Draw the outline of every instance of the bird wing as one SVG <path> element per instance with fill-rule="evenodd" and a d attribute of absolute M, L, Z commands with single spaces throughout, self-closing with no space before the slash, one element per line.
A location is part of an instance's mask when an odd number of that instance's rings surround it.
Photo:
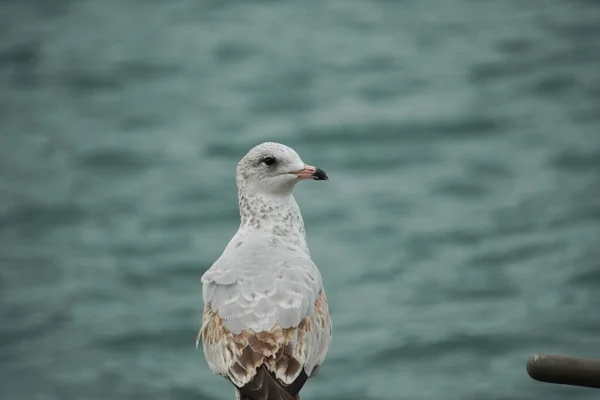
<path fill-rule="evenodd" d="M 257 371 L 264 366 L 281 385 L 292 385 L 303 371 L 308 377 L 316 372 L 316 368 L 324 361 L 329 345 L 332 331 L 326 295 L 323 289 L 320 273 L 310 258 L 299 256 L 271 262 L 255 257 L 237 258 L 247 265 L 232 266 L 226 256 L 219 260 L 202 276 L 204 304 L 203 321 L 198 337 L 202 339 L 205 356 L 210 368 L 215 374 L 226 376 L 239 388 L 251 382 L 257 375 Z M 264 261 L 258 269 L 252 261 Z"/>

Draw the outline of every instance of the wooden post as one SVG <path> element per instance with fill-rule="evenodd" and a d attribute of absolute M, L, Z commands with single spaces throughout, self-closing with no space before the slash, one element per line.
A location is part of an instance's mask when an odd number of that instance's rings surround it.
<path fill-rule="evenodd" d="M 587 387 L 600 389 L 600 360 L 551 355 L 540 355 L 536 354 L 529 359 L 527 363 L 527 371 L 530 377 L 537 381 L 552 383 Z"/>

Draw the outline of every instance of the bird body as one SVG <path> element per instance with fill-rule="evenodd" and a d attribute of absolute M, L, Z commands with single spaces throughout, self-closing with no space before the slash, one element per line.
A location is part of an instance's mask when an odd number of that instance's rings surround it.
<path fill-rule="evenodd" d="M 302 179 L 328 180 L 323 171 L 304 164 L 295 151 L 281 144 L 268 142 L 254 147 L 238 164 L 236 179 L 241 220 L 240 227 L 219 258 L 202 277 L 204 308 L 201 328 L 197 340 L 201 339 L 206 360 L 213 373 L 226 377 L 235 386 L 236 398 L 244 400 L 286 400 L 299 399 L 299 392 L 308 378 L 314 375 L 324 360 L 330 344 L 332 332 L 327 300 L 319 270 L 310 257 L 302 216 L 292 193 L 295 184 Z"/>

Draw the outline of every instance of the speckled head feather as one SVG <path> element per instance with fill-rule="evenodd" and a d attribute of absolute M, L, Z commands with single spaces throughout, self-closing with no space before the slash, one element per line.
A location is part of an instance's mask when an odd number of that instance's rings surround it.
<path fill-rule="evenodd" d="M 300 211 L 292 195 L 293 188 L 300 180 L 307 179 L 324 180 L 328 176 L 320 169 L 305 164 L 297 153 L 289 147 L 279 143 L 271 142 L 265 142 L 251 149 L 238 163 L 236 178 L 240 213 L 242 226 L 259 229 L 268 229 L 275 237 L 284 237 L 302 247 L 306 247 L 304 227 Z"/>
<path fill-rule="evenodd" d="M 305 165 L 299 155 L 292 149 L 282 144 L 271 142 L 266 142 L 252 148 L 240 161 L 237 167 L 236 182 L 239 190 L 248 194 L 258 192 L 265 194 L 278 195 L 290 195 L 295 185 L 300 179 L 295 173 L 304 169 Z"/>

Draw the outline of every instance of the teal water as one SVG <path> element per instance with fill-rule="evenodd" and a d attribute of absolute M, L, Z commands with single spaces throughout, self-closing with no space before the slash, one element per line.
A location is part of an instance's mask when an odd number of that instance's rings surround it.
<path fill-rule="evenodd" d="M 212 375 L 194 341 L 202 307 L 200 276 L 214 262 L 238 226 L 234 173 L 236 162 L 252 145 L 271 139 L 294 147 L 305 161 L 323 168 L 331 178 L 327 183 L 303 182 L 296 191 L 306 223 L 311 252 L 324 277 L 334 323 L 334 340 L 325 364 L 303 391 L 303 399 L 518 400 L 598 399 L 599 391 L 534 383 L 525 372 L 525 360 L 536 352 L 600 358 L 600 7 L 594 1 L 545 2 L 452 0 L 358 1 L 143 1 L 137 0 L 1 1 L 0 6 L 0 398 L 14 400 L 129 399 L 233 399 L 233 389 L 222 379 Z"/>

